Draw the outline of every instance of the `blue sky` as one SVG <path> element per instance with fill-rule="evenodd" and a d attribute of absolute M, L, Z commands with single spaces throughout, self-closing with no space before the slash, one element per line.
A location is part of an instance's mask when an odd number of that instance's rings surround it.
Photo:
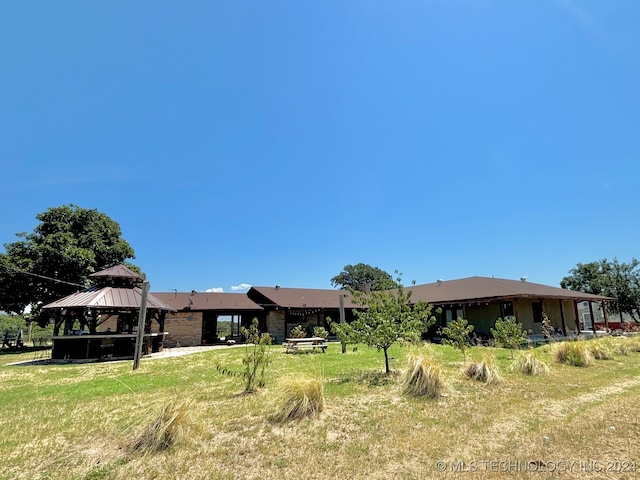
<path fill-rule="evenodd" d="M 638 188 L 640 169 L 640 2 L 587 0 L 251 1 L 11 1 L 3 3 L 0 19 L 0 148 L 3 176 L 0 215 L 0 243 L 14 242 L 14 233 L 33 230 L 37 212 L 68 203 L 102 211 L 119 223 L 154 291 L 224 289 L 243 284 L 327 288 L 345 264 L 368 263 L 421 283 L 476 275 L 512 278 L 556 285 L 576 263 L 616 257 L 624 262 L 639 254 Z"/>

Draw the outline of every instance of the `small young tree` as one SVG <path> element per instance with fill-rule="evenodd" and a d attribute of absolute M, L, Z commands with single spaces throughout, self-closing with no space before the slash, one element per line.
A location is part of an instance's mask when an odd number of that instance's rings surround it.
<path fill-rule="evenodd" d="M 411 292 L 403 288 L 400 274 L 398 274 L 397 282 L 398 286 L 392 290 L 384 290 L 367 292 L 351 291 L 355 303 L 361 305 L 363 309 L 355 310 L 356 318 L 352 323 L 332 324 L 332 329 L 338 336 L 343 343 L 361 343 L 383 350 L 385 359 L 385 372 L 390 373 L 388 350 L 393 344 L 399 341 L 416 341 L 435 322 L 435 318 L 431 315 L 431 307 L 422 301 L 412 303 L 411 298 Z"/>
<path fill-rule="evenodd" d="M 490 329 L 492 335 L 496 341 L 497 344 L 502 347 L 511 349 L 511 357 L 513 360 L 513 349 L 517 348 L 527 340 L 520 324 L 516 322 L 515 318 L 505 318 L 507 319 L 498 318 L 495 324 L 495 328 Z"/>
<path fill-rule="evenodd" d="M 555 328 L 552 326 L 550 321 L 548 317 L 544 311 L 542 314 L 542 318 L 541 331 L 545 339 L 550 340 L 555 332 Z"/>
<path fill-rule="evenodd" d="M 442 340 L 445 344 L 450 345 L 459 350 L 462 354 L 465 361 L 466 359 L 466 350 L 471 346 L 470 335 L 474 329 L 474 325 L 469 325 L 467 320 L 459 316 L 457 319 L 450 322 L 449 325 L 442 329 L 443 338 Z"/>
<path fill-rule="evenodd" d="M 268 346 L 273 342 L 269 333 L 260 333 L 258 325 L 258 320 L 254 318 L 252 324 L 249 328 L 244 327 L 240 330 L 247 340 L 247 353 L 243 359 L 244 370 L 243 375 L 245 382 L 245 392 L 250 392 L 254 391 L 256 387 L 263 387 L 265 383 L 265 373 L 267 368 L 271 361 L 268 354 L 269 352 Z"/>

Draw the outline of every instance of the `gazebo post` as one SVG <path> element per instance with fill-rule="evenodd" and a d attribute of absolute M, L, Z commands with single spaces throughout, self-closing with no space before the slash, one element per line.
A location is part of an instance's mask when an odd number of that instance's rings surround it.
<path fill-rule="evenodd" d="M 166 311 L 162 310 L 164 311 L 160 311 L 158 320 L 159 326 L 159 332 L 158 351 L 163 351 L 164 331 L 165 325 Z"/>

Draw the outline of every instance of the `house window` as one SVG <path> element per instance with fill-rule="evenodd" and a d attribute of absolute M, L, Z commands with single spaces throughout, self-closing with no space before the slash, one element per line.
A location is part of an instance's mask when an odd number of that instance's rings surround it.
<path fill-rule="evenodd" d="M 464 312 L 462 308 L 450 307 L 448 307 L 444 309 L 445 317 L 445 322 L 443 326 L 447 326 L 448 324 L 454 320 L 457 320 L 458 317 L 462 317 L 464 316 Z"/>
<path fill-rule="evenodd" d="M 511 319 L 515 319 L 514 308 L 513 302 L 511 301 L 503 301 L 501 306 L 502 310 L 503 320 Z"/>
<path fill-rule="evenodd" d="M 541 323 L 542 321 L 543 310 L 542 303 L 541 301 L 536 301 L 532 302 L 532 307 L 533 319 L 534 323 Z"/>

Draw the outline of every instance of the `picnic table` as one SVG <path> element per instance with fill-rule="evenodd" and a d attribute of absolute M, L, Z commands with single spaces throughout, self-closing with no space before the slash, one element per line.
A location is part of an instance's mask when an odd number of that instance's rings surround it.
<path fill-rule="evenodd" d="M 286 338 L 283 344 L 286 353 L 295 353 L 303 349 L 311 349 L 315 352 L 316 348 L 322 350 L 323 354 L 328 346 L 325 338 L 321 337 L 305 337 L 301 338 Z"/>

